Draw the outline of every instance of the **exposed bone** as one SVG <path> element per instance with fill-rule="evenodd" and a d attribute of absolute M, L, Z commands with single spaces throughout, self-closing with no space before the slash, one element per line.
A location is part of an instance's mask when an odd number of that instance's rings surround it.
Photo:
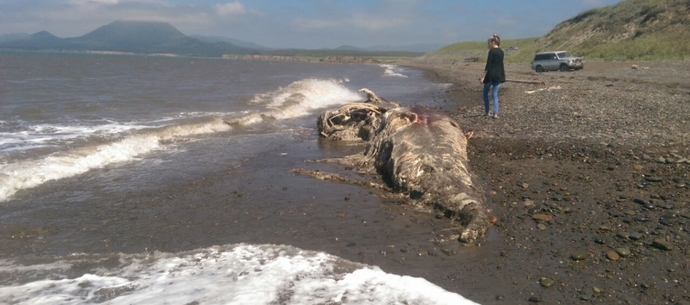
<path fill-rule="evenodd" d="M 403 107 L 383 100 L 367 89 L 362 89 L 370 99 L 364 103 L 352 103 L 333 111 L 327 111 L 319 117 L 317 124 L 321 135 L 330 139 L 358 140 L 367 142 L 364 153 L 342 158 L 340 163 L 349 165 L 365 172 L 375 172 L 381 175 L 392 191 L 406 196 L 406 203 L 419 209 L 429 211 L 436 210 L 463 226 L 460 236 L 461 241 L 470 242 L 482 237 L 489 225 L 488 209 L 485 204 L 482 190 L 474 183 L 474 179 L 467 166 L 467 137 L 459 127 L 458 123 L 441 111 L 425 106 L 415 106 Z M 336 176 L 319 174 L 314 176 L 323 179 L 346 182 Z"/>

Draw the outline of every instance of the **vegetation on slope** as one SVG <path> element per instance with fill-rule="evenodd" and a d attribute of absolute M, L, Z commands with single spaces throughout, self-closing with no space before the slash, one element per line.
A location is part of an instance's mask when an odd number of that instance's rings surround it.
<path fill-rule="evenodd" d="M 521 39 L 504 39 L 500 46 L 507 51 L 506 62 L 529 62 L 536 52 L 552 50 L 569 50 L 572 54 L 590 59 L 611 60 L 690 60 L 690 0 L 626 0 L 617 4 L 585 11 L 556 25 L 553 30 L 542 37 Z M 425 55 L 421 59 L 447 62 L 454 61 L 471 60 L 476 57 L 483 61 L 487 51 L 485 41 L 477 42 L 461 42 L 450 45 Z M 510 50 L 511 46 L 518 49 Z"/>

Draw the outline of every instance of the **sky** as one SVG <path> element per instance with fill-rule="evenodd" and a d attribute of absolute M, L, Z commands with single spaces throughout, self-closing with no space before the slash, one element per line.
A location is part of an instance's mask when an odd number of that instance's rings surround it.
<path fill-rule="evenodd" d="M 59 37 L 78 37 L 116 20 L 157 21 L 168 22 L 187 35 L 220 36 L 242 40 L 273 48 L 333 48 L 344 45 L 360 47 L 430 44 L 446 45 L 462 41 L 481 41 L 496 33 L 503 39 L 538 37 L 548 33 L 555 25 L 588 9 L 615 4 L 622 0 L 493 0 L 489 1 L 471 0 L 239 0 L 235 1 L 207 0 L 0 0 L 0 34 L 33 33 L 45 30 Z"/>

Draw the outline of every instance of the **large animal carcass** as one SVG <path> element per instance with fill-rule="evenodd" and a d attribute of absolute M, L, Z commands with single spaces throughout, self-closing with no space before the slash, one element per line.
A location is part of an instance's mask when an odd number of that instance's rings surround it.
<path fill-rule="evenodd" d="M 440 110 L 420 105 L 416 105 L 404 107 L 384 100 L 368 89 L 362 89 L 368 96 L 368 101 L 359 103 L 351 103 L 334 110 L 327 111 L 320 116 L 317 123 L 320 136 L 334 140 L 366 141 L 366 147 L 363 153 L 340 159 L 339 162 L 353 166 L 361 171 L 374 171 L 382 176 L 389 190 L 405 198 L 405 202 L 420 209 L 429 211 L 434 210 L 442 212 L 446 217 L 459 222 L 461 227 L 459 241 L 470 242 L 483 236 L 489 226 L 489 210 L 484 202 L 483 193 L 468 168 L 467 146 L 468 134 L 464 133 L 457 122 Z"/>

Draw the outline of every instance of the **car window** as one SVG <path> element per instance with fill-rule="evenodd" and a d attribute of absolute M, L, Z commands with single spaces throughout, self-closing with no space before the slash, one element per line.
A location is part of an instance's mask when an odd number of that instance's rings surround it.
<path fill-rule="evenodd" d="M 568 52 L 559 52 L 561 53 L 557 53 L 557 54 L 559 58 L 572 57 L 572 55 Z"/>

